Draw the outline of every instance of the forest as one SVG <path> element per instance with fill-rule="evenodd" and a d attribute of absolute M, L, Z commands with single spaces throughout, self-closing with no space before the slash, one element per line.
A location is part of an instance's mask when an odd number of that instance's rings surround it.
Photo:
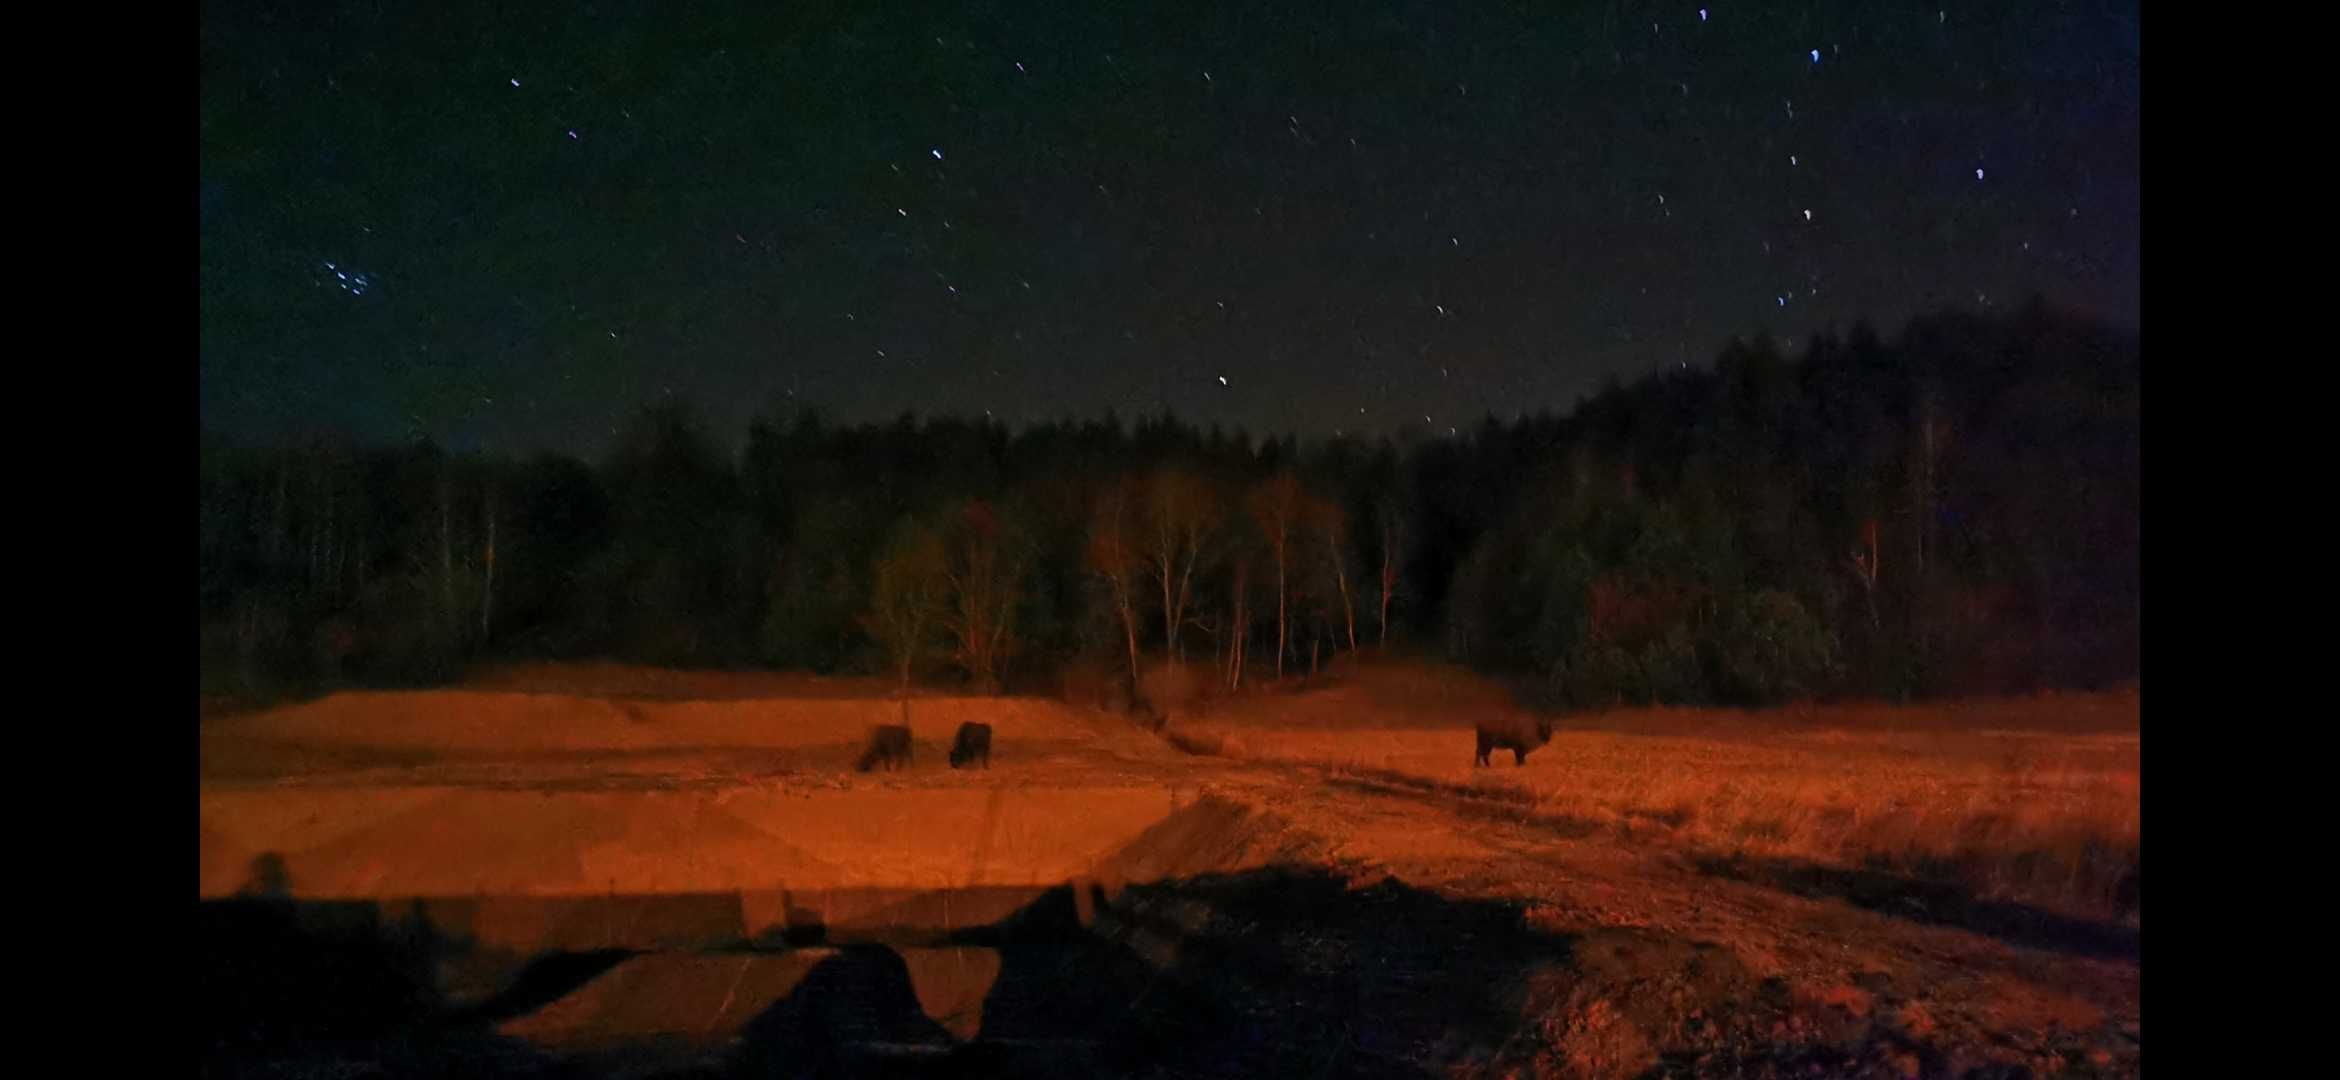
<path fill-rule="evenodd" d="M 1946 311 L 1914 319 L 1890 342 L 1866 326 L 1810 339 L 1791 357 L 1767 339 L 1731 341 L 1711 362 L 1606 385 L 1565 411 L 1486 419 L 1466 430 L 1309 439 L 1206 428 L 1166 415 L 1009 425 L 942 415 L 843 425 L 807 408 L 768 409 L 737 444 L 672 399 L 642 408 L 601 460 L 449 454 L 433 446 L 232 446 L 207 437 L 199 453 L 201 672 L 204 694 L 283 694 L 335 687 L 441 683 L 480 661 L 596 658 L 677 667 L 861 673 L 976 692 L 1043 692 L 1075 664 L 1128 674 L 1170 656 L 1230 689 L 1308 675 L 1346 655 L 1392 649 L 1438 656 L 1532 684 L 1553 708 L 1975 695 L 2133 683 L 2140 663 L 2139 338 L 2033 303 L 2001 316 Z"/>

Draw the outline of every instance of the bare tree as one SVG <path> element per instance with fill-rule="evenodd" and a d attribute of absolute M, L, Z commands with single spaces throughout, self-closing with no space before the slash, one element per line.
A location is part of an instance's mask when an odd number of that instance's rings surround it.
<path fill-rule="evenodd" d="M 1321 541 L 1326 566 L 1332 573 L 1344 616 L 1349 646 L 1353 653 L 1357 648 L 1356 625 L 1353 597 L 1347 573 L 1347 514 L 1338 503 L 1325 499 L 1310 499 L 1307 517 Z"/>
<path fill-rule="evenodd" d="M 939 536 L 922 524 L 905 520 L 875 564 L 871 609 L 863 618 L 864 626 L 888 651 L 898 668 L 901 690 L 906 697 L 917 656 L 942 619 L 948 583 L 944 549 Z"/>
<path fill-rule="evenodd" d="M 1876 599 L 1879 568 L 1879 548 L 1877 538 L 1877 522 L 1872 518 L 1863 523 L 1863 538 L 1865 542 L 1865 551 L 1857 546 L 1851 557 L 1852 570 L 1856 579 L 1863 587 L 1873 629 L 1877 628 L 1880 622 Z"/>
<path fill-rule="evenodd" d="M 1107 587 L 1113 607 L 1125 632 L 1130 676 L 1133 686 L 1139 675 L 1138 650 L 1136 631 L 1136 589 L 1140 558 L 1134 534 L 1136 510 L 1132 484 L 1125 478 L 1110 482 L 1098 496 L 1091 518 L 1086 555 L 1089 568 Z"/>
<path fill-rule="evenodd" d="M 1379 607 L 1379 628 L 1380 646 L 1387 648 L 1390 606 L 1400 584 L 1404 550 L 1407 539 L 1403 514 L 1393 499 L 1384 498 L 1377 503 L 1376 512 L 1380 538 Z"/>
<path fill-rule="evenodd" d="M 1287 469 L 1259 483 L 1246 496 L 1247 507 L 1272 558 L 1276 569 L 1277 616 L 1277 677 L 1282 678 L 1289 641 L 1288 604 L 1291 536 L 1300 513 L 1305 494 L 1296 476 Z"/>
<path fill-rule="evenodd" d="M 1230 609 L 1232 613 L 1231 645 L 1227 675 L 1229 690 L 1240 690 L 1249 624 L 1247 603 L 1248 581 L 1250 560 L 1248 555 L 1238 552 L 1234 559 Z"/>
<path fill-rule="evenodd" d="M 1166 653 L 1174 659 L 1182 659 L 1179 633 L 1185 619 L 1195 569 L 1217 525 L 1218 509 L 1212 491 L 1201 477 L 1176 467 L 1163 467 L 1148 477 L 1144 557 L 1161 591 Z"/>
<path fill-rule="evenodd" d="M 1933 539 L 1938 511 L 1937 465 L 1951 435 L 1946 418 L 1942 416 L 1938 391 L 1930 385 L 1921 391 L 1916 408 L 1917 430 L 1912 464 L 1910 513 L 1917 518 L 1914 534 L 1915 552 L 1909 584 L 1913 587 L 1913 612 L 1922 627 L 1928 625 L 1934 611 L 1927 568 L 1928 554 L 1935 546 Z"/>
<path fill-rule="evenodd" d="M 1014 652 L 1014 621 L 1023 569 L 1012 531 L 996 509 L 984 500 L 969 500 L 952 513 L 946 547 L 945 572 L 950 595 L 943 619 L 955 642 L 955 659 L 979 688 L 986 692 L 997 689 L 999 664 Z"/>

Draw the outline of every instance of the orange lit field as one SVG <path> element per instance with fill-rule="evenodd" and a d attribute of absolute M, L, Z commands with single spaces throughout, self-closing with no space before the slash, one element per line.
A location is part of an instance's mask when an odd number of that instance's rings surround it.
<path fill-rule="evenodd" d="M 1473 765 L 1471 722 L 1509 707 L 1503 689 L 1452 668 L 1392 663 L 1176 709 L 1162 737 L 1094 708 L 1038 698 L 913 695 L 911 765 L 865 773 L 852 767 L 870 728 L 905 716 L 881 683 L 596 666 L 505 669 L 441 691 L 349 693 L 204 721 L 200 738 L 199 891 L 219 950 L 279 949 L 286 916 L 349 956 L 351 926 L 428 930 L 423 995 L 484 1023 L 509 1072 L 543 1059 L 642 1076 L 736 1064 L 797 1038 L 810 990 L 840 978 L 906 980 L 907 1023 L 955 1075 L 1107 1075 L 1178 1060 L 1189 1073 L 1506 1076 L 1961 1076 L 1976 1068 L 2134 1076 L 2140 1060 L 2138 693 L 1917 706 L 1837 706 L 1769 711 L 1629 710 L 1567 718 L 1525 764 Z M 955 770 L 943 760 L 960 723 L 993 725 L 993 767 Z"/>
<path fill-rule="evenodd" d="M 1296 710 L 1247 700 L 1180 728 L 1193 749 L 1242 759 L 1321 767 L 1362 781 L 1478 799 L 1556 827 L 1713 857 L 1787 857 L 1947 878 L 1986 898 L 2036 903 L 2088 917 L 2136 920 L 2140 822 L 2140 745 L 2137 694 L 2054 696 L 1951 706 L 1845 706 L 1751 714 L 1726 711 L 1638 710 L 1560 719 L 1552 740 L 1517 767 L 1508 751 L 1496 750 L 1488 768 L 1472 763 L 1471 719 L 1501 706 L 1452 711 L 1379 699 L 1368 688 L 1324 692 Z"/>

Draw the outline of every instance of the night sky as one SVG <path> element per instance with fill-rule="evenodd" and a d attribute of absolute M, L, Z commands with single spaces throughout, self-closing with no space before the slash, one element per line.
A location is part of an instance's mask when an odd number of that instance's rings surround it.
<path fill-rule="evenodd" d="M 2029 294 L 2130 329 L 2140 321 L 2139 27 L 2134 5 L 1472 3 L 1336 4 L 1337 19 L 1243 4 L 1217 15 L 1180 3 L 1132 16 L 1119 4 L 775 5 L 752 13 L 698 5 L 536 7 L 517 18 L 498 5 L 205 5 L 200 32 L 200 409 L 206 437 L 264 443 L 331 434 L 379 445 L 424 436 L 461 451 L 598 453 L 641 405 L 671 395 L 695 402 L 727 442 L 761 409 L 814 404 L 847 421 L 941 412 L 1023 421 L 1161 412 L 1261 433 L 1375 433 L 1567 407 L 1607 377 L 1708 362 L 1729 337 L 1768 332 L 1788 346 L 1864 317 L 1886 334 L 1928 309 L 2005 310 Z"/>

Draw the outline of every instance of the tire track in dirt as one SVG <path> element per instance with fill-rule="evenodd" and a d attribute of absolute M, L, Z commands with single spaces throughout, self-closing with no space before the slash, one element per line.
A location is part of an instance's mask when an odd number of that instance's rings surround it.
<path fill-rule="evenodd" d="M 1719 944 L 1743 960 L 1749 971 L 1807 999 L 1855 1001 L 1861 1009 L 1893 1007 L 1894 1024 L 1906 1014 L 1934 1043 L 1955 1048 L 1983 1048 L 2074 1039 L 2117 1044 L 2114 1032 L 2134 1033 L 2141 1018 L 2141 972 L 2135 964 L 2020 946 L 1959 926 L 1919 922 L 1829 898 L 1810 897 L 1699 871 L 1692 853 L 1672 846 L 1637 850 L 1609 830 L 1543 820 L 1511 800 L 1421 784 L 1349 781 L 1348 770 L 1290 763 L 1241 761 L 1213 771 L 1221 786 L 1267 802 L 1297 823 L 1325 835 L 1341 854 L 1415 885 L 1455 897 L 1520 901 L 1536 924 L 1561 933 L 1651 932 L 1685 942 Z"/>

